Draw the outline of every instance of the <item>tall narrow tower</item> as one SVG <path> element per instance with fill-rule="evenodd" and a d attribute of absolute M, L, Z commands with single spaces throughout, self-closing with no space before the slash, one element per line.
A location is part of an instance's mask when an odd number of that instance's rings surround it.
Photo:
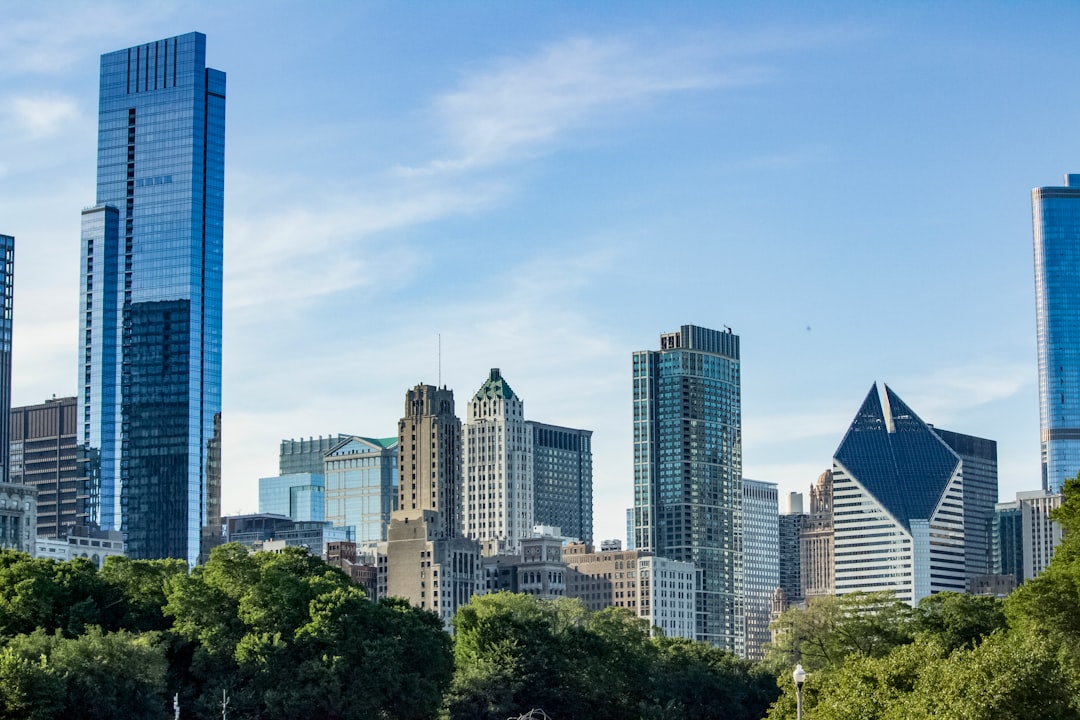
<path fill-rule="evenodd" d="M 741 441 L 741 394 L 739 336 L 686 324 L 677 332 L 660 335 L 660 351 L 637 351 L 633 356 L 634 487 L 634 546 L 670 559 L 693 563 L 697 569 L 697 639 L 744 655 L 743 499 Z"/>
<path fill-rule="evenodd" d="M 206 37 L 191 33 L 102 55 L 101 61 L 96 205 L 83 211 L 80 311 L 80 446 L 88 480 L 90 520 L 107 530 L 123 531 L 129 556 L 136 558 L 183 558 L 193 565 L 204 558 L 220 533 L 220 450 L 225 73 L 205 67 Z"/>
<path fill-rule="evenodd" d="M 1064 187 L 1041 187 L 1032 190 L 1041 441 L 1043 489 L 1058 494 L 1065 480 L 1080 473 L 1080 274 L 1080 174 L 1069 174 Z"/>
<path fill-rule="evenodd" d="M 534 524 L 534 488 L 533 437 L 523 418 L 523 403 L 502 376 L 499 369 L 494 368 L 469 403 L 464 434 L 464 493 L 463 514 L 465 535 L 481 543 L 486 554 L 518 552 L 520 540 L 529 536 Z"/>
<path fill-rule="evenodd" d="M 2 305 L 0 309 L 0 482 L 11 482 L 11 473 L 9 453 L 10 431 L 12 346 L 14 246 L 15 242 L 12 236 L 0 235 L 0 301 Z"/>

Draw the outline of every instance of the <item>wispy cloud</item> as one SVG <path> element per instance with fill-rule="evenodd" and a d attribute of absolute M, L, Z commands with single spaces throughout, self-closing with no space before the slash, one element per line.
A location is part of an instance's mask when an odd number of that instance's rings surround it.
<path fill-rule="evenodd" d="M 632 109 L 638 104 L 663 93 L 759 83 L 767 75 L 761 67 L 745 64 L 718 67 L 715 59 L 695 46 L 671 48 L 645 47 L 626 40 L 577 37 L 548 46 L 534 56 L 503 59 L 492 68 L 463 79 L 459 88 L 436 99 L 435 111 L 454 154 L 417 167 L 401 167 L 399 172 L 411 176 L 478 169 L 533 156 L 549 148 L 564 131 L 580 126 L 601 113 Z"/>
<path fill-rule="evenodd" d="M 935 423 L 947 422 L 964 411 L 1009 398 L 1031 386 L 1035 381 L 1034 372 L 1028 364 L 980 362 L 968 365 L 956 365 L 940 369 L 921 377 L 903 378 L 894 386 L 889 384 L 926 422 Z M 904 386 L 910 384 L 911 389 L 905 392 Z"/>
<path fill-rule="evenodd" d="M 32 17 L 3 17 L 4 42 L 0 44 L 0 75 L 53 74 L 65 72 L 78 62 L 84 61 L 86 54 L 94 55 L 113 49 L 117 42 L 126 43 L 133 37 L 141 36 L 144 30 L 174 15 L 177 10 L 162 3 L 141 4 L 98 2 L 93 3 L 71 2 L 52 2 L 39 5 Z"/>
<path fill-rule="evenodd" d="M 17 130 L 35 139 L 52 136 L 79 118 L 78 106 L 74 98 L 63 95 L 48 95 L 46 96 L 21 96 L 10 99 L 10 114 Z"/>

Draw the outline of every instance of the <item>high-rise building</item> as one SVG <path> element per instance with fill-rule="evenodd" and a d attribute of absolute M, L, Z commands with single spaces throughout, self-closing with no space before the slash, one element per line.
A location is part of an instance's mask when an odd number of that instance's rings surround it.
<path fill-rule="evenodd" d="M 1016 586 L 1024 582 L 1024 536 L 1020 500 L 996 504 L 993 531 L 993 575 L 1010 575 L 1014 577 Z"/>
<path fill-rule="evenodd" d="M 748 659 L 759 660 L 763 657 L 762 647 L 772 639 L 769 628 L 771 607 L 773 595 L 780 583 L 780 573 L 778 493 L 776 484 L 743 478 L 743 524 L 745 620 L 745 654 Z"/>
<path fill-rule="evenodd" d="M 731 332 L 686 325 L 678 331 L 661 335 L 659 351 L 646 350 L 633 353 L 634 531 L 634 548 L 674 560 L 691 563 L 698 569 L 696 638 L 742 655 L 744 651 L 741 407 L 739 337 Z"/>
<path fill-rule="evenodd" d="M 1051 518 L 1051 512 L 1063 504 L 1063 495 L 1040 490 L 1017 493 L 1016 498 L 1020 505 L 1023 539 L 1023 571 L 1025 580 L 1029 580 L 1038 576 L 1050 563 L 1057 547 L 1063 539 L 1063 528 Z"/>
<path fill-rule="evenodd" d="M 964 547 L 963 462 L 887 385 L 880 394 L 875 382 L 833 457 L 833 508 L 836 593 L 841 595 L 857 591 L 892 591 L 899 600 L 914 605 L 925 596 L 942 591 L 966 591 Z"/>
<path fill-rule="evenodd" d="M 415 605 L 437 613 L 448 627 L 457 610 L 483 589 L 484 577 L 479 544 L 462 535 L 461 423 L 455 413 L 453 391 L 428 385 L 418 385 L 407 392 L 404 417 L 399 422 L 398 446 L 399 488 L 398 509 L 392 513 L 386 543 L 379 546 L 379 597 L 404 597 Z"/>
<path fill-rule="evenodd" d="M 593 541 L 592 472 L 591 431 L 550 425 L 532 421 L 526 421 L 532 440 L 534 479 L 534 517 L 536 523 L 559 527 L 563 535 L 589 542 Z"/>
<path fill-rule="evenodd" d="M 323 474 L 301 473 L 290 474 L 259 479 L 259 514 L 270 514 L 284 516 L 299 522 L 325 522 L 325 483 Z"/>
<path fill-rule="evenodd" d="M 324 455 L 338 445 L 353 436 L 346 434 L 340 434 L 323 437 L 315 438 L 281 440 L 279 454 L 279 475 L 284 475 L 300 473 L 322 474 L 324 470 Z"/>
<path fill-rule="evenodd" d="M 326 519 L 338 526 L 353 526 L 356 532 L 356 543 L 361 554 L 371 554 L 375 549 L 376 544 L 387 539 L 386 534 L 392 512 L 398 507 L 398 438 L 367 438 L 356 436 L 342 440 L 324 456 Z"/>
<path fill-rule="evenodd" d="M 992 541 L 994 510 L 998 497 L 997 446 L 996 441 L 949 431 L 931 426 L 933 430 L 961 459 L 963 471 L 964 547 L 966 570 L 969 579 L 993 574 L 993 560 Z"/>
<path fill-rule="evenodd" d="M 0 300 L 3 304 L 0 310 L 0 482 L 11 482 L 10 463 L 9 459 L 11 392 L 14 268 L 14 250 L 15 242 L 13 237 L 0 234 Z"/>
<path fill-rule="evenodd" d="M 206 67 L 206 38 L 201 33 L 191 33 L 106 54 L 101 57 L 96 205 L 83 211 L 80 310 L 79 440 L 89 482 L 89 518 L 105 530 L 121 530 L 132 558 L 182 558 L 195 565 L 220 538 L 220 451 L 225 73 Z"/>
<path fill-rule="evenodd" d="M 37 490 L 37 517 L 36 536 L 50 538 L 65 538 L 71 527 L 85 523 L 85 479 L 81 474 L 81 467 L 77 461 L 78 405 L 76 396 L 47 400 L 41 404 L 11 408 L 10 416 L 10 454 L 11 482 L 27 485 Z"/>
<path fill-rule="evenodd" d="M 1076 476 L 1080 470 L 1080 281 L 1075 270 L 1080 264 L 1080 173 L 1065 176 L 1065 187 L 1040 187 L 1032 190 L 1036 307 L 1043 490 L 1059 493 L 1065 480 Z"/>
<path fill-rule="evenodd" d="M 465 536 L 481 543 L 485 554 L 517 553 L 520 539 L 529 537 L 535 524 L 534 494 L 533 435 L 524 420 L 522 402 L 495 367 L 470 401 L 464 431 L 464 481 L 462 515 Z"/>
<path fill-rule="evenodd" d="M 800 535 L 800 597 L 805 600 L 815 597 L 835 595 L 834 535 L 833 518 L 833 479 L 832 470 L 825 470 L 810 489 L 809 511 Z"/>
<path fill-rule="evenodd" d="M 808 516 L 800 511 L 780 515 L 778 519 L 778 585 L 784 592 L 784 596 L 789 602 L 796 603 L 802 601 L 801 560 L 801 537 Z"/>

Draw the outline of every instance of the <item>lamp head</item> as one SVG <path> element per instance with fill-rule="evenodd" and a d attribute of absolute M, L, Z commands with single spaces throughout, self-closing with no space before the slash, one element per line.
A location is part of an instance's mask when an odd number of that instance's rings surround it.
<path fill-rule="evenodd" d="M 793 673 L 793 678 L 795 683 L 797 687 L 801 688 L 804 683 L 806 679 L 806 673 L 803 668 L 801 664 L 798 664 L 795 669 Z"/>

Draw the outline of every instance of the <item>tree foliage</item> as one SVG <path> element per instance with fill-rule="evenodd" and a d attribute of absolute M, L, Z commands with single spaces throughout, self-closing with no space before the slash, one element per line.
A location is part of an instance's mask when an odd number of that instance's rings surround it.
<path fill-rule="evenodd" d="M 552 718 L 628 719 L 641 718 L 676 720 L 715 718 L 758 720 L 777 693 L 773 677 L 726 652 L 695 642 L 651 637 L 649 625 L 624 608 L 609 608 L 590 615 L 577 600 L 542 601 L 527 595 L 501 593 L 476 598 L 459 612 L 454 620 L 456 669 L 447 704 L 450 719 L 515 717 L 534 708 L 542 709 Z"/>

